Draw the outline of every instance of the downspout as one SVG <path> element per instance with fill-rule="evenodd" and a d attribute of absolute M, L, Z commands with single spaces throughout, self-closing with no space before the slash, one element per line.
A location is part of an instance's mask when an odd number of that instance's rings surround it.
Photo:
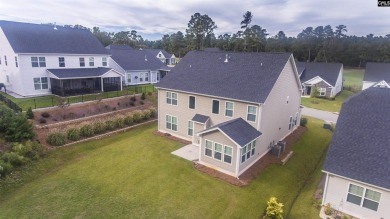
<path fill-rule="evenodd" d="M 323 196 L 322 201 L 322 205 L 326 205 L 325 204 L 324 202 L 325 202 L 328 186 L 328 181 L 329 175 L 330 174 L 326 173 L 326 181 L 325 182 Z"/>
<path fill-rule="evenodd" d="M 240 146 L 238 145 L 235 146 L 237 147 L 236 154 L 236 162 L 235 175 L 237 179 L 239 179 L 239 175 L 238 177 L 239 171 L 239 167 L 240 161 L 239 163 L 240 159 Z"/>

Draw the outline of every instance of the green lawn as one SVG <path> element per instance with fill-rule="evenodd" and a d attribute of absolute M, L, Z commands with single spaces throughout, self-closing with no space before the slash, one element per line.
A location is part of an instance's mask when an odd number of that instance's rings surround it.
<path fill-rule="evenodd" d="M 150 92 L 154 91 L 154 85 L 149 84 L 147 85 L 142 85 L 132 86 L 125 88 L 121 91 L 102 92 L 102 94 L 93 94 L 77 96 L 73 96 L 65 99 L 70 103 L 75 103 L 95 100 L 100 96 L 105 99 L 107 98 L 111 98 L 135 93 Z M 15 98 L 9 95 L 1 93 L 5 96 L 10 99 L 18 105 L 24 110 L 26 110 L 30 107 L 33 109 L 38 108 L 42 108 L 54 106 L 57 106 L 59 101 L 60 97 L 55 95 L 50 95 L 38 97 L 24 98 Z"/>
<path fill-rule="evenodd" d="M 344 83 L 344 87 L 348 87 L 352 88 L 353 91 L 360 91 L 362 88 L 362 84 L 364 73 L 364 69 L 344 69 L 344 79 L 345 79 Z"/>
<path fill-rule="evenodd" d="M 349 97 L 355 93 L 352 92 L 347 90 L 343 90 L 340 94 L 341 95 L 336 96 L 335 100 L 324 99 L 320 98 L 312 98 L 302 97 L 301 100 L 301 104 L 306 107 L 323 110 L 333 112 L 339 112 L 341 108 L 343 102 Z"/>
<path fill-rule="evenodd" d="M 247 187 L 239 188 L 195 170 L 190 162 L 169 153 L 181 147 L 180 143 L 151 134 L 157 128 L 155 123 L 103 139 L 58 149 L 50 152 L 48 157 L 16 173 L 10 178 L 0 180 L 0 218 L 74 218 L 78 217 L 97 218 L 235 218 L 259 218 L 265 210 L 266 202 L 271 196 L 275 196 L 284 203 L 286 212 L 314 169 L 318 170 L 317 165 L 330 142 L 331 132 L 321 128 L 322 121 L 309 118 L 309 129 L 293 147 L 294 155 L 285 166 L 273 165 L 269 167 Z M 292 210 L 291 215 L 296 214 Z"/>

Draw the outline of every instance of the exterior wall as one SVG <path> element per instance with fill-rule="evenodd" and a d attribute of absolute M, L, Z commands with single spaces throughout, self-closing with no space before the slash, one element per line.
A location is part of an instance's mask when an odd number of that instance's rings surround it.
<path fill-rule="evenodd" d="M 193 144 L 199 145 L 200 143 L 200 137 L 195 134 L 208 128 L 206 124 L 202 124 L 195 122 L 194 123 L 194 133 L 192 141 Z"/>
<path fill-rule="evenodd" d="M 246 120 L 247 114 L 247 105 L 256 105 L 249 103 L 236 101 L 219 98 L 214 98 L 206 96 L 191 94 L 180 92 L 176 92 L 178 95 L 178 106 L 166 104 L 166 90 L 162 89 L 158 89 L 158 108 L 159 111 L 158 116 L 159 116 L 158 123 L 158 130 L 162 132 L 169 133 L 174 136 L 182 138 L 192 142 L 192 136 L 187 135 L 187 131 L 188 122 L 193 118 L 195 114 L 200 114 L 205 115 L 210 117 L 209 125 L 210 127 L 220 123 L 241 117 Z M 166 129 L 165 122 L 165 116 L 167 115 L 176 116 L 178 120 L 178 131 L 174 131 Z M 234 102 L 234 106 L 233 117 L 228 117 L 224 115 L 225 111 L 225 101 Z M 212 114 L 212 100 L 220 100 L 220 107 L 219 114 Z M 196 100 L 195 109 L 189 109 L 189 96 L 195 96 Z M 247 122 L 253 126 L 253 127 L 257 128 L 259 122 Z M 257 121 L 259 120 L 259 112 L 257 115 Z M 261 108 L 257 104 L 258 109 Z"/>
<path fill-rule="evenodd" d="M 380 188 L 374 187 L 361 183 L 338 177 L 339 176 L 327 175 L 327 182 L 325 186 L 323 204 L 330 203 L 333 208 L 359 218 L 387 218 L 390 214 L 390 191 L 386 191 Z M 346 201 L 347 196 L 350 183 L 382 193 L 381 194 L 380 202 L 377 211 L 372 210 Z"/>
<path fill-rule="evenodd" d="M 159 71 L 143 70 L 135 71 L 126 71 L 124 76 L 125 80 L 124 80 L 126 85 L 133 85 L 150 84 L 154 84 L 158 82 L 157 78 L 157 74 L 159 74 Z M 148 81 L 145 81 L 145 72 L 149 74 L 149 78 Z M 139 81 L 141 73 L 143 73 L 144 75 L 144 79 L 141 83 L 140 79 Z M 131 75 L 131 83 L 128 82 L 129 72 Z"/>
<path fill-rule="evenodd" d="M 339 75 L 336 82 L 335 86 L 333 90 L 333 95 L 332 93 L 331 97 L 335 96 L 340 92 L 342 91 L 343 87 L 343 65 L 342 68 L 340 70 Z"/>
<path fill-rule="evenodd" d="M 202 143 L 201 141 L 200 151 L 201 149 L 199 162 L 202 164 L 230 175 L 235 176 L 236 165 L 237 159 L 237 146 L 222 133 L 220 131 L 216 130 L 216 131 L 204 134 L 201 139 Z M 232 163 L 233 164 L 230 164 L 223 162 L 223 157 L 221 161 L 205 155 L 205 150 L 206 140 L 207 140 L 229 146 L 233 148 Z"/>
<path fill-rule="evenodd" d="M 333 97 L 334 95 L 333 96 L 334 87 L 329 86 L 328 84 L 323 81 L 320 82 L 312 86 L 312 89 L 314 89 L 314 87 L 318 89 L 321 88 L 326 88 L 326 92 L 324 97 L 329 98 Z"/>
<path fill-rule="evenodd" d="M 363 85 L 362 90 L 364 90 L 372 86 L 378 82 L 363 81 Z"/>

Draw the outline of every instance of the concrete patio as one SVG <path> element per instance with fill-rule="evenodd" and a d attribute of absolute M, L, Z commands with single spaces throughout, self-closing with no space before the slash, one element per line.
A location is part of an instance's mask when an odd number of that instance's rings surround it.
<path fill-rule="evenodd" d="M 189 144 L 175 151 L 171 152 L 171 153 L 175 155 L 183 158 L 190 161 L 195 161 L 199 160 L 199 146 L 193 145 L 194 144 Z"/>

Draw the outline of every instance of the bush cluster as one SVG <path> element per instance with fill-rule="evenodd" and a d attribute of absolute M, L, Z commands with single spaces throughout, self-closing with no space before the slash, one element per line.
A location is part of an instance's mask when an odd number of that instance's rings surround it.
<path fill-rule="evenodd" d="M 66 137 L 64 133 L 63 132 L 55 131 L 54 131 L 49 133 L 46 139 L 47 143 L 53 146 L 61 146 L 65 144 L 66 142 Z"/>
<path fill-rule="evenodd" d="M 308 120 L 307 118 L 303 117 L 300 119 L 300 126 L 306 127 Z"/>
<path fill-rule="evenodd" d="M 32 139 L 35 135 L 31 122 L 29 122 L 24 114 L 16 114 L 15 112 L 8 108 L 4 106 L 0 106 L 0 132 L 5 134 L 5 139 L 9 142 L 22 142 L 26 140 Z"/>

